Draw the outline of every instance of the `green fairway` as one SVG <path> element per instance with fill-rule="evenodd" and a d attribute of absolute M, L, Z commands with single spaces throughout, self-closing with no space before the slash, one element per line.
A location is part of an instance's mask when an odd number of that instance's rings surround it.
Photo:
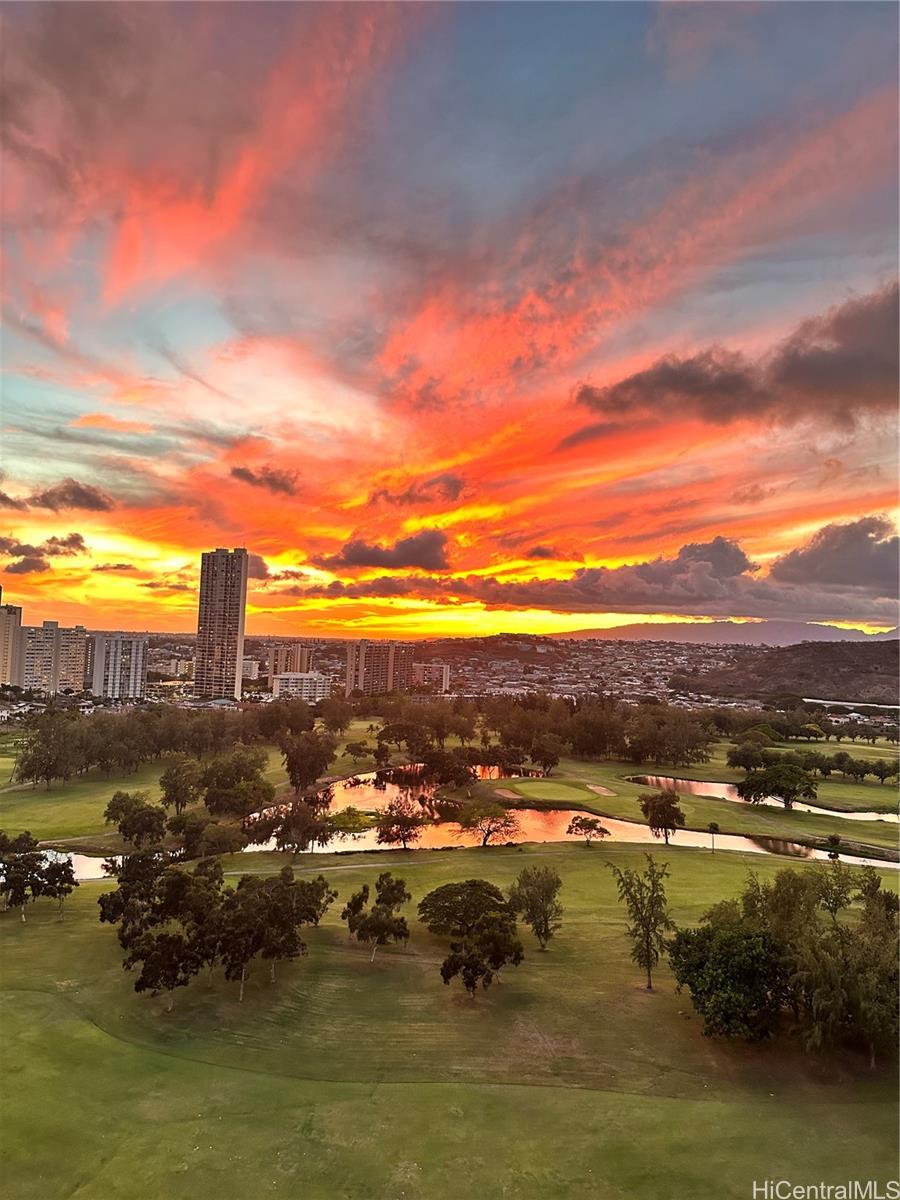
<path fill-rule="evenodd" d="M 166 758 L 143 763 L 133 774 L 112 774 L 108 776 L 96 769 L 65 783 L 57 783 L 50 787 L 25 785 L 7 786 L 0 791 L 0 828 L 12 832 L 27 829 L 40 840 L 71 839 L 91 835 L 108 833 L 109 829 L 104 823 L 103 813 L 112 795 L 119 790 L 148 792 L 153 801 L 160 796 L 159 779 L 166 766 Z M 270 762 L 264 774 L 277 786 L 285 784 L 286 780 L 279 751 L 274 747 L 266 747 Z"/>
<path fill-rule="evenodd" d="M 274 985 L 264 965 L 253 970 L 243 1006 L 220 972 L 177 993 L 174 1012 L 166 1016 L 162 1000 L 136 996 L 121 966 L 115 932 L 97 922 L 96 897 L 108 884 L 82 885 L 60 923 L 49 903 L 32 907 L 26 926 L 12 913 L 3 916 L 4 1137 L 0 1140 L 6 1196 L 13 1200 L 76 1196 L 81 1200 L 279 1196 L 313 1198 L 547 1197 L 746 1198 L 754 1180 L 772 1176 L 803 1180 L 890 1177 L 896 1154 L 895 1081 L 889 1069 L 870 1073 L 862 1057 L 804 1057 L 790 1040 L 756 1047 L 710 1042 L 663 968 L 651 995 L 631 962 L 607 861 L 637 865 L 638 850 L 621 845 L 586 850 L 572 845 L 317 858 L 298 861 L 300 871 L 326 871 L 342 896 L 388 867 L 404 876 L 415 901 L 438 883 L 482 874 L 505 887 L 526 862 L 549 863 L 563 876 L 564 925 L 545 955 L 525 932 L 526 961 L 472 1003 L 459 986 L 443 987 L 437 968 L 445 946 L 413 921 L 409 948 L 382 950 L 373 965 L 365 948 L 347 941 L 336 904 L 320 929 L 309 931 L 309 957 L 281 967 Z M 676 920 L 693 923 L 712 902 L 738 891 L 749 866 L 769 877 L 782 863 L 672 848 L 653 852 L 671 864 L 670 898 Z M 275 870 L 283 858 L 261 854 L 230 860 L 229 869 Z"/>

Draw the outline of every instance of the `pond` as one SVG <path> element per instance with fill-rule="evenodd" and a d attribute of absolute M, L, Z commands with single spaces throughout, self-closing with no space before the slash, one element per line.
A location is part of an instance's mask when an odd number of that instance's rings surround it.
<path fill-rule="evenodd" d="M 672 789 L 682 794 L 700 797 L 722 799 L 743 804 L 748 803 L 740 797 L 735 786 L 724 782 L 685 779 L 658 775 L 640 775 L 629 777 L 629 781 L 646 786 L 663 789 Z M 796 801 L 791 810 L 853 821 L 881 821 L 897 824 L 900 820 L 898 813 L 885 813 L 874 811 L 841 811 Z M 774 797 L 768 797 L 759 802 L 764 806 L 783 809 L 782 801 Z"/>
<path fill-rule="evenodd" d="M 329 797 L 328 811 L 334 813 L 351 807 L 368 812 L 382 811 L 391 801 L 401 798 L 417 800 L 420 796 L 430 800 L 435 788 L 425 783 L 418 768 L 403 768 L 374 773 L 367 773 L 335 782 L 322 792 Z M 514 811 L 521 833 L 507 844 L 582 841 L 566 831 L 573 816 L 599 816 L 585 809 L 519 808 Z M 776 856 L 800 860 L 828 860 L 827 852 L 782 839 L 719 834 L 715 838 L 715 849 Z M 439 821 L 425 826 L 415 849 L 428 850 L 480 846 L 480 835 L 464 831 L 453 821 Z M 619 818 L 598 817 L 610 835 L 602 841 L 657 844 L 647 825 Z M 370 830 L 358 835 L 337 837 L 324 847 L 314 847 L 312 853 L 367 851 L 388 849 L 378 845 L 375 830 Z M 71 856 L 77 879 L 84 880 L 104 878 L 100 858 L 76 854 Z M 711 848 L 710 836 L 706 832 L 679 830 L 672 840 L 673 847 Z M 511 777 L 497 768 L 480 768 L 481 779 L 497 780 Z M 686 783 L 698 781 L 667 781 L 664 777 L 649 776 L 638 779 L 653 786 L 669 786 L 671 782 Z M 272 840 L 248 845 L 246 852 L 276 849 Z M 841 860 L 851 865 L 863 865 L 873 860 L 841 854 Z M 896 863 L 878 862 L 878 866 L 897 867 Z"/>

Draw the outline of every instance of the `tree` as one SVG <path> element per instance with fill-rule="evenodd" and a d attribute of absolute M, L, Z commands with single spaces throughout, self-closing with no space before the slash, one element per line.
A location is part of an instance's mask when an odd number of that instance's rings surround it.
<path fill-rule="evenodd" d="M 472 833 L 480 836 L 482 848 L 487 846 L 494 837 L 509 840 L 521 834 L 521 828 L 514 814 L 499 804 L 478 801 L 466 804 L 460 809 L 456 819 L 462 833 Z"/>
<path fill-rule="evenodd" d="M 830 916 L 833 923 L 837 922 L 838 914 L 850 905 L 855 889 L 855 883 L 852 873 L 845 865 L 835 858 L 816 873 L 818 895 L 821 906 Z"/>
<path fill-rule="evenodd" d="M 243 1001 L 248 966 L 263 947 L 265 934 L 264 925 L 265 914 L 257 892 L 250 887 L 238 887 L 224 896 L 222 908 L 219 947 L 219 956 L 224 968 L 226 979 L 240 981 L 239 1002 Z"/>
<path fill-rule="evenodd" d="M 374 961 L 378 947 L 386 945 L 390 941 L 408 941 L 409 929 L 405 918 L 398 915 L 397 910 L 412 898 L 403 879 L 394 879 L 390 871 L 379 875 L 375 887 L 375 903 L 367 911 L 363 906 L 353 913 L 353 929 L 348 918 L 348 927 L 359 941 L 372 944 L 372 953 L 370 961 Z"/>
<path fill-rule="evenodd" d="M 718 823 L 714 821 L 708 823 L 707 829 L 711 838 L 711 847 L 712 853 L 715 853 L 715 836 L 721 831 Z"/>
<path fill-rule="evenodd" d="M 65 899 L 79 884 L 75 877 L 72 861 L 67 857 L 45 860 L 44 876 L 41 886 L 41 894 L 57 900 L 59 917 L 62 918 Z"/>
<path fill-rule="evenodd" d="M 657 838 L 662 836 L 668 846 L 670 836 L 674 836 L 677 828 L 685 826 L 685 816 L 680 806 L 680 796 L 673 790 L 668 789 L 641 795 L 639 801 L 641 810 L 647 821 L 653 836 Z"/>
<path fill-rule="evenodd" d="M 566 749 L 566 744 L 560 737 L 551 732 L 541 733 L 533 740 L 529 756 L 532 761 L 540 766 L 545 777 L 549 776 L 552 770 L 559 762 Z"/>
<path fill-rule="evenodd" d="M 609 830 L 605 828 L 599 820 L 595 818 L 578 815 L 571 819 L 566 831 L 568 835 L 584 837 L 588 848 L 593 840 L 610 836 Z"/>
<path fill-rule="evenodd" d="M 869 772 L 878 779 L 881 784 L 885 784 L 888 779 L 898 774 L 898 764 L 895 762 L 890 762 L 883 759 L 878 759 L 869 764 Z"/>
<path fill-rule="evenodd" d="M 186 754 L 178 754 L 172 759 L 160 778 L 160 784 L 163 805 L 167 808 L 174 807 L 175 814 L 179 815 L 187 808 L 198 802 L 203 789 L 201 768 L 197 762 Z"/>
<path fill-rule="evenodd" d="M 375 827 L 377 831 L 376 840 L 379 845 L 392 845 L 401 844 L 404 850 L 408 849 L 410 843 L 414 843 L 420 840 L 423 828 L 428 822 L 421 809 L 404 797 L 399 797 L 387 805 L 377 818 Z"/>
<path fill-rule="evenodd" d="M 279 815 L 275 820 L 274 835 L 277 849 L 290 851 L 296 855 L 307 851 L 313 846 L 326 846 L 334 834 L 331 820 L 327 815 L 311 805 L 300 800 L 292 803 L 287 811 Z"/>
<path fill-rule="evenodd" d="M 12 839 L 0 832 L 0 894 L 3 898 L 4 909 L 19 908 L 22 922 L 26 922 L 26 905 L 33 902 L 46 893 L 46 854 L 40 850 L 36 841 L 29 832 L 25 832 Z"/>
<path fill-rule="evenodd" d="M 341 919 L 347 922 L 349 939 L 354 936 L 367 910 L 370 892 L 369 884 L 364 884 L 361 889 L 351 894 L 341 913 Z"/>
<path fill-rule="evenodd" d="M 330 733 L 342 734 L 349 726 L 353 716 L 353 707 L 342 698 L 333 696 L 322 700 L 319 707 L 320 716 L 325 727 Z"/>
<path fill-rule="evenodd" d="M 704 1019 L 704 1036 L 741 1037 L 754 1040 L 769 1036 L 776 1026 L 783 999 L 785 970 L 780 946 L 768 933 L 731 922 L 718 925 L 706 924 L 696 929 L 677 930 L 668 950 L 669 960 L 679 991 L 685 986 L 689 989 L 694 1007 Z"/>
<path fill-rule="evenodd" d="M 105 822 L 116 824 L 120 836 L 137 848 L 159 844 L 164 840 L 166 829 L 166 814 L 162 807 L 147 803 L 147 792 L 128 793 L 123 791 L 117 791 L 110 800 L 104 813 Z"/>
<path fill-rule="evenodd" d="M 443 981 L 447 986 L 458 974 L 473 1000 L 479 983 L 486 990 L 506 965 L 518 966 L 524 956 L 523 947 L 517 937 L 514 918 L 508 909 L 495 909 L 482 913 L 463 941 L 451 943 L 450 951 L 440 968 Z"/>
<path fill-rule="evenodd" d="M 338 896 L 337 890 L 332 888 L 323 876 L 320 875 L 311 880 L 298 880 L 291 894 L 292 910 L 296 921 L 317 926 Z M 291 868 L 283 868 L 283 873 Z"/>
<path fill-rule="evenodd" d="M 736 791 L 743 799 L 755 805 L 770 797 L 781 799 L 786 809 L 790 809 L 798 799 L 815 800 L 817 793 L 816 783 L 809 774 L 798 766 L 782 763 L 759 770 L 749 772 L 745 779 L 736 784 Z"/>
<path fill-rule="evenodd" d="M 729 767 L 741 769 L 749 771 L 758 769 L 766 765 L 766 752 L 753 742 L 744 742 L 726 751 L 726 761 Z"/>
<path fill-rule="evenodd" d="M 352 742 L 348 742 L 343 753 L 346 756 L 351 758 L 355 764 L 368 758 L 372 753 L 372 747 L 365 741 L 356 741 Z"/>
<path fill-rule="evenodd" d="M 307 731 L 297 734 L 285 736 L 281 741 L 280 746 L 289 780 L 297 795 L 313 786 L 321 775 L 327 770 L 335 755 L 335 743 L 333 737 L 312 731 Z"/>
<path fill-rule="evenodd" d="M 560 877 L 550 866 L 525 867 L 519 874 L 509 892 L 509 907 L 530 927 L 542 950 L 546 950 L 548 942 L 560 927 L 563 910 L 557 896 L 563 883 Z"/>
<path fill-rule="evenodd" d="M 194 948 L 187 937 L 181 932 L 168 931 L 164 929 L 147 929 L 133 944 L 126 961 L 128 967 L 141 963 L 141 969 L 134 986 L 137 992 L 149 991 L 154 996 L 165 990 L 169 995 L 166 1011 L 171 1013 L 174 1003 L 174 989 L 187 985 L 200 968 L 200 961 Z"/>
<path fill-rule="evenodd" d="M 479 920 L 486 912 L 497 910 L 508 910 L 508 904 L 500 889 L 488 881 L 481 879 L 471 879 L 461 882 L 444 884 L 427 894 L 418 904 L 419 919 L 432 933 L 458 939 L 466 938 Z"/>
<path fill-rule="evenodd" d="M 625 903 L 629 918 L 627 934 L 632 941 L 632 960 L 646 972 L 646 990 L 652 990 L 652 972 L 658 963 L 662 951 L 665 947 L 665 934 L 675 928 L 669 915 L 664 882 L 669 873 L 667 864 L 657 864 L 651 855 L 645 854 L 647 866 L 642 874 L 629 868 L 620 869 L 613 864 L 607 864 L 616 878 L 619 900 Z"/>

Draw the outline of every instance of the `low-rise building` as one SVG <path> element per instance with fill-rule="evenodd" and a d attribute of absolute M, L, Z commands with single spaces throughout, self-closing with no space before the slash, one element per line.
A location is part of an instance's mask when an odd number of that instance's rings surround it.
<path fill-rule="evenodd" d="M 331 678 L 318 672 L 289 672 L 274 676 L 272 691 L 276 699 L 301 699 L 311 704 L 327 698 L 331 693 Z"/>

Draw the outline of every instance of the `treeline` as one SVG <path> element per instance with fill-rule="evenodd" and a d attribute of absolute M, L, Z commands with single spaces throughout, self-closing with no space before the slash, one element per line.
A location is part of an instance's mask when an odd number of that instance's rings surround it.
<path fill-rule="evenodd" d="M 377 766 L 387 766 L 394 752 L 403 752 L 416 763 L 445 753 L 450 737 L 460 742 L 462 768 L 493 764 L 511 768 L 528 762 L 548 774 L 564 755 L 683 767 L 707 761 L 713 741 L 724 736 L 741 741 L 741 748 L 763 750 L 784 737 L 812 741 L 853 734 L 844 727 L 831 728 L 820 710 L 801 707 L 785 714 L 715 708 L 687 710 L 654 701 L 633 705 L 594 695 L 575 702 L 538 694 L 515 697 L 482 697 L 478 702 L 436 699 L 421 703 L 408 696 L 324 700 L 314 710 L 301 700 L 250 705 L 238 710 L 192 710 L 165 705 L 89 715 L 51 709 L 23 725 L 18 737 L 14 780 L 34 784 L 68 780 L 93 769 L 129 775 L 146 762 L 177 753 L 200 761 L 242 746 L 276 743 L 282 750 L 290 781 L 298 792 L 312 785 L 318 775 L 309 776 L 317 756 L 333 760 L 334 750 L 309 740 L 318 721 L 318 734 L 343 735 L 353 719 L 372 717 L 365 738 L 348 743 L 343 754 L 357 764 L 372 758 Z"/>
<path fill-rule="evenodd" d="M 78 886 L 71 861 L 67 857 L 39 849 L 39 843 L 26 831 L 12 838 L 0 830 L 0 900 L 4 912 L 16 907 L 21 912 L 21 921 L 26 922 L 26 906 L 42 898 L 55 900 L 61 917 L 66 897 Z"/>
<path fill-rule="evenodd" d="M 238 1000 L 243 1001 L 245 982 L 256 962 L 268 963 L 270 982 L 276 982 L 276 964 L 306 956 L 308 946 L 301 933 L 305 927 L 317 926 L 339 895 L 321 875 L 311 880 L 296 879 L 290 865 L 271 878 L 243 874 L 234 889 L 226 888 L 220 863 L 206 859 L 189 871 L 172 863 L 164 854 L 145 850 L 105 864 L 105 869 L 118 880 L 116 889 L 99 897 L 100 921 L 116 926 L 125 970 L 137 970 L 135 992 L 168 995 L 167 1010 L 172 1010 L 175 989 L 186 986 L 201 972 L 221 969 L 226 980 L 239 983 Z M 517 931 L 517 917 L 530 927 L 543 950 L 561 925 L 560 877 L 548 867 L 524 868 L 506 895 L 485 879 L 444 885 L 427 894 L 418 905 L 419 919 L 432 934 L 449 937 L 449 946 L 439 971 L 445 985 L 458 976 L 473 998 L 478 988 L 488 988 L 504 966 L 520 964 L 525 953 Z M 404 880 L 383 871 L 370 892 L 368 883 L 350 895 L 341 913 L 350 938 L 372 947 L 371 961 L 380 947 L 410 940 L 408 923 L 398 910 L 412 899 Z"/>
<path fill-rule="evenodd" d="M 14 780 L 33 784 L 66 781 L 96 768 L 106 773 L 133 774 L 142 764 L 172 753 L 183 753 L 199 760 L 229 750 L 240 743 L 269 742 L 313 728 L 314 718 L 310 707 L 300 700 L 252 706 L 242 710 L 194 710 L 165 706 L 131 709 L 118 713 L 101 712 L 90 715 L 51 709 L 25 724 L 18 735 Z"/>
<path fill-rule="evenodd" d="M 795 766 L 812 775 L 817 775 L 824 779 L 834 774 L 840 774 L 846 778 L 861 782 L 870 775 L 883 784 L 899 774 L 900 763 L 896 760 L 853 758 L 847 751 L 838 751 L 829 755 L 817 750 L 796 750 L 777 752 L 752 743 L 743 743 L 732 748 L 727 752 L 726 759 L 729 766 L 750 772 L 782 765 Z"/>

